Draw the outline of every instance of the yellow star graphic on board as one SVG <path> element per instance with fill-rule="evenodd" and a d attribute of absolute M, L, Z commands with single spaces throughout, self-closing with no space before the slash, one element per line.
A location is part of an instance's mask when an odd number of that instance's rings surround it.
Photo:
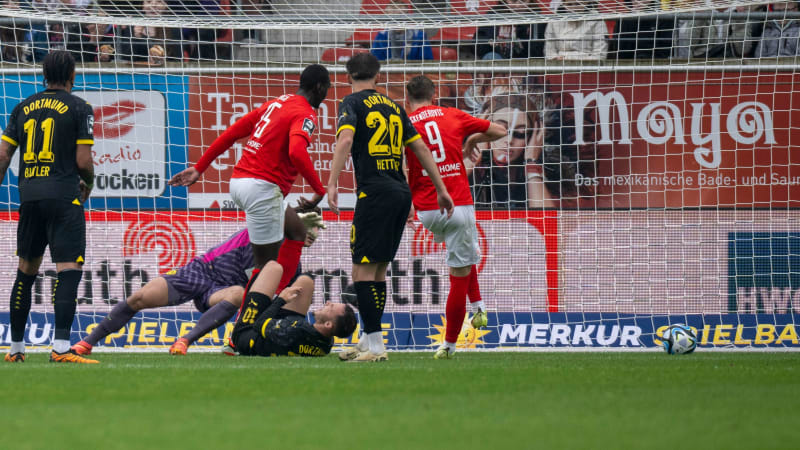
<path fill-rule="evenodd" d="M 474 348 L 479 344 L 486 344 L 481 338 L 492 331 L 485 329 L 476 329 L 472 327 L 469 321 L 469 316 L 466 316 L 456 343 L 456 348 Z M 441 325 L 433 324 L 434 328 L 438 331 L 438 334 L 429 335 L 428 338 L 432 340 L 431 346 L 437 346 L 443 343 L 445 337 L 446 321 L 445 317 L 440 315 Z"/>

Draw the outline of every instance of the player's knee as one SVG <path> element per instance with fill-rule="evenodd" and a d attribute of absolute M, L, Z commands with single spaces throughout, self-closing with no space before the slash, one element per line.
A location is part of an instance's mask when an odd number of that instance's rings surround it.
<path fill-rule="evenodd" d="M 148 307 L 146 303 L 146 298 L 142 290 L 140 290 L 133 293 L 126 301 L 131 309 L 135 311 L 139 311 Z"/>
<path fill-rule="evenodd" d="M 278 277 L 282 276 L 283 268 L 281 264 L 274 260 L 272 260 L 267 262 L 261 270 L 261 274 L 268 277 L 274 276 L 277 274 Z"/>
<path fill-rule="evenodd" d="M 302 287 L 304 291 L 313 292 L 314 282 L 313 278 L 305 274 L 298 277 L 293 284 L 294 285 Z"/>
<path fill-rule="evenodd" d="M 230 294 L 224 300 L 238 308 L 241 306 L 242 301 L 245 291 L 244 287 L 239 286 L 235 286 L 235 287 L 231 289 Z"/>

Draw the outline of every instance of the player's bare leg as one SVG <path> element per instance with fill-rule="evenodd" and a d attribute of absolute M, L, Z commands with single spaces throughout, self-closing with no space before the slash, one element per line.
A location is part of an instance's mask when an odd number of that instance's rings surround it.
<path fill-rule="evenodd" d="M 167 281 L 162 277 L 157 277 L 135 292 L 124 301 L 116 304 L 112 310 L 94 329 L 88 337 L 72 346 L 72 350 L 81 355 L 91 354 L 92 347 L 101 340 L 120 329 L 128 323 L 139 310 L 161 307 L 168 305 L 169 293 Z"/>
<path fill-rule="evenodd" d="M 301 290 L 297 297 L 290 303 L 284 306 L 283 309 L 289 310 L 305 316 L 307 314 L 313 299 L 314 281 L 312 278 L 306 275 L 301 275 L 290 287 L 299 287 Z"/>
<path fill-rule="evenodd" d="M 349 361 L 357 362 L 376 361 L 386 361 L 388 357 L 384 346 L 381 322 L 386 299 L 386 272 L 389 263 L 381 262 L 379 263 L 354 264 L 352 274 L 356 290 L 359 312 L 362 319 L 364 334 L 363 339 L 366 343 L 369 350 L 361 352 Z"/>
<path fill-rule="evenodd" d="M 29 261 L 19 257 L 17 276 L 12 289 L 10 301 L 10 319 L 11 341 L 10 351 L 4 356 L 4 361 L 9 362 L 25 362 L 25 354 L 24 333 L 31 306 L 31 290 L 36 278 L 42 259 L 40 256 L 34 260 Z"/>
<path fill-rule="evenodd" d="M 204 312 L 196 324 L 187 335 L 179 338 L 170 348 L 169 353 L 175 355 L 185 355 L 187 350 L 190 345 L 213 329 L 217 328 L 228 321 L 239 309 L 244 292 L 244 288 L 240 286 L 231 286 L 219 290 L 213 293 L 208 299 L 209 309 Z"/>

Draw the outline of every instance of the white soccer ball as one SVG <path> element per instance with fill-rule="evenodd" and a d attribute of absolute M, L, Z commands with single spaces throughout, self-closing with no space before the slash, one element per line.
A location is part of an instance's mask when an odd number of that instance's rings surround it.
<path fill-rule="evenodd" d="M 668 327 L 663 333 L 661 337 L 663 347 L 668 354 L 687 354 L 692 352 L 696 349 L 697 341 L 696 335 L 689 326 L 682 324 L 675 324 Z"/>

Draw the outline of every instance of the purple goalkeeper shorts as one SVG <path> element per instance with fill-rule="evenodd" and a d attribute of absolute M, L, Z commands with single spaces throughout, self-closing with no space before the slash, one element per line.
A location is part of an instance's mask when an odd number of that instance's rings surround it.
<path fill-rule="evenodd" d="M 169 272 L 162 277 L 167 281 L 168 289 L 168 306 L 180 305 L 189 301 L 193 301 L 197 310 L 202 313 L 206 311 L 210 308 L 209 301 L 209 297 L 221 289 L 228 287 L 228 286 L 217 283 L 214 279 L 210 266 L 199 259 L 195 258 L 186 265 L 181 267 L 177 270 Z"/>

